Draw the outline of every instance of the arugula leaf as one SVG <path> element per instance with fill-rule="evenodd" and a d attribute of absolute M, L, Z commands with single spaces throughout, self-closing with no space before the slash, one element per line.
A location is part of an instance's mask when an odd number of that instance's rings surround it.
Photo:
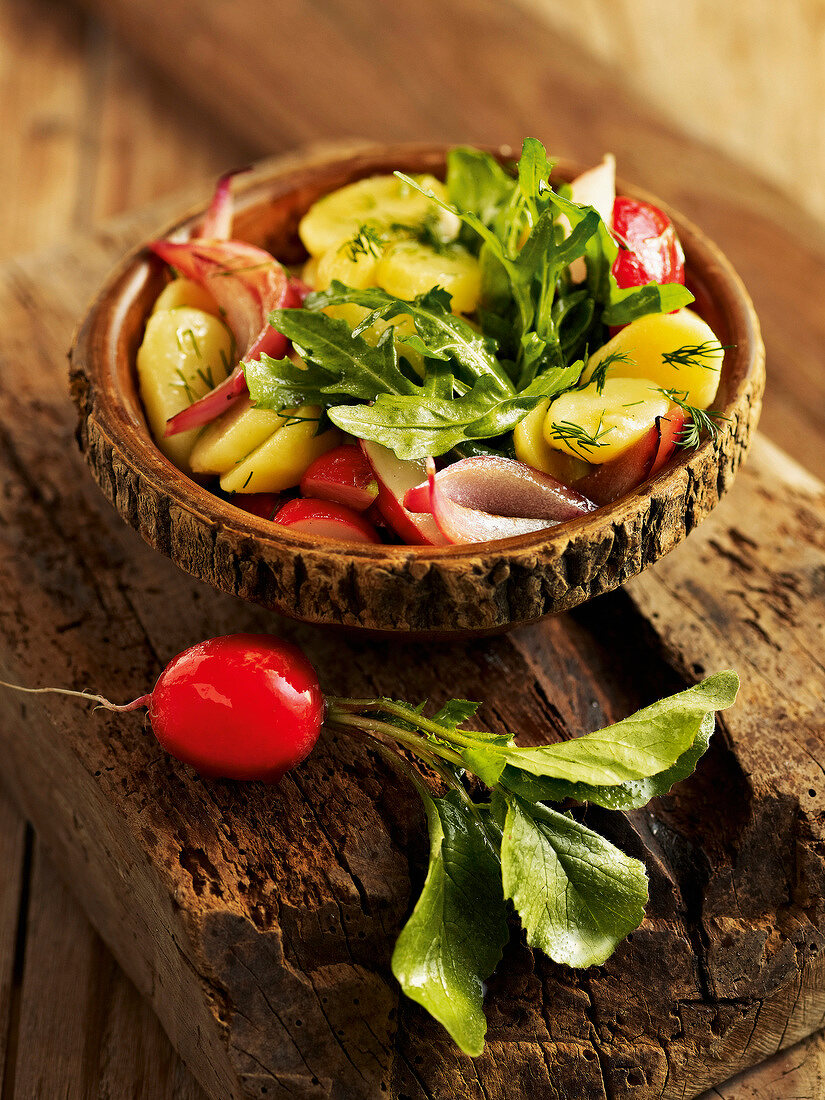
<path fill-rule="evenodd" d="M 501 786 L 533 802 L 544 801 L 560 802 L 570 799 L 583 803 L 591 802 L 608 809 L 625 811 L 642 807 L 654 798 L 666 795 L 676 783 L 688 777 L 695 769 L 699 760 L 707 750 L 715 727 L 715 714 L 709 713 L 703 718 L 693 744 L 668 768 L 649 777 L 611 786 L 594 786 L 584 783 L 574 783 L 564 780 L 533 776 L 510 765 L 505 766 L 499 781 Z"/>
<path fill-rule="evenodd" d="M 451 730 L 455 730 L 475 715 L 481 703 L 462 699 L 453 699 L 444 704 L 433 717 L 432 721 Z"/>
<path fill-rule="evenodd" d="M 513 385 L 492 351 L 487 338 L 480 334 L 465 320 L 450 311 L 450 295 L 438 287 L 416 298 L 411 302 L 399 299 L 378 288 L 356 289 L 347 287 L 335 280 L 328 290 L 313 293 L 306 298 L 304 305 L 307 311 L 319 311 L 333 305 L 355 303 L 373 311 L 354 331 L 356 335 L 379 319 L 387 320 L 404 315 L 411 316 L 419 336 L 427 348 L 426 354 L 437 358 L 452 357 L 472 379 L 492 378 L 501 393 L 513 395 Z"/>
<path fill-rule="evenodd" d="M 540 949 L 556 962 L 578 967 L 600 965 L 611 955 L 619 942 L 642 922 L 648 894 L 644 865 L 623 853 L 603 837 L 567 816 L 540 805 L 531 805 L 517 797 L 510 798 L 500 847 L 504 895 L 513 900 L 527 934 L 527 943 Z"/>
<path fill-rule="evenodd" d="M 424 887 L 411 916 L 398 938 L 392 957 L 392 969 L 404 992 L 438 1020 L 464 1052 L 475 1057 L 483 1051 L 486 1022 L 482 1008 L 484 980 L 492 973 L 500 959 L 509 934 L 498 859 L 471 812 L 453 792 L 444 798 L 430 798 L 421 788 L 430 834 L 430 864 Z"/>
<path fill-rule="evenodd" d="M 504 396 L 494 379 L 488 376 L 478 380 L 471 390 L 459 397 L 430 396 L 422 386 L 414 395 L 393 395 L 380 392 L 372 405 L 339 405 L 328 410 L 329 419 L 343 430 L 360 438 L 376 441 L 391 448 L 399 458 L 412 460 L 444 454 L 465 441 L 495 437 L 510 430 L 543 399 L 574 383 L 580 374 L 581 366 L 576 370 L 563 369 L 545 372 L 523 394 Z"/>
<path fill-rule="evenodd" d="M 530 775 L 585 784 L 592 788 L 617 786 L 645 780 L 669 769 L 692 747 L 707 714 L 729 707 L 735 701 L 739 682 L 735 672 L 728 671 L 715 674 L 694 687 L 659 701 L 604 729 L 563 743 L 535 748 L 466 746 L 461 753 L 466 765 L 490 787 L 500 781 L 508 764 Z"/>
<path fill-rule="evenodd" d="M 610 326 L 626 324 L 635 319 L 653 313 L 668 313 L 688 305 L 694 301 L 694 296 L 685 286 L 679 283 L 658 284 L 652 283 L 638 287 L 620 288 L 614 286 L 611 293 L 610 300 L 602 316 L 603 323 Z"/>
<path fill-rule="evenodd" d="M 457 147 L 450 151 L 447 158 L 446 186 L 450 203 L 463 210 L 475 214 L 483 223 L 490 225 L 502 207 L 509 201 L 514 185 L 513 179 L 489 153 L 468 147 Z"/>

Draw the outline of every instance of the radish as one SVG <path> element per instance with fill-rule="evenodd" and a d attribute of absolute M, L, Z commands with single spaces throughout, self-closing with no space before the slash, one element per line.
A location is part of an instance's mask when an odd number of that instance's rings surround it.
<path fill-rule="evenodd" d="M 311 463 L 301 478 L 300 489 L 302 496 L 333 501 L 361 512 L 369 508 L 376 500 L 379 490 L 378 482 L 369 462 L 360 448 L 352 444 L 344 444 L 320 456 Z"/>
<path fill-rule="evenodd" d="M 297 498 L 287 502 L 274 517 L 273 522 L 300 532 L 344 541 L 362 543 L 380 543 L 381 539 L 374 526 L 357 511 L 335 501 L 304 498 Z"/>
<path fill-rule="evenodd" d="M 243 168 L 228 171 L 219 178 L 210 205 L 202 223 L 194 236 L 216 240 L 228 240 L 231 234 L 234 211 L 232 197 L 230 189 L 231 180 L 237 175 L 251 171 L 251 165 Z"/>
<path fill-rule="evenodd" d="M 29 689 L 1 682 L 2 686 L 33 693 L 52 692 L 88 699 L 111 711 L 126 712 L 146 707 L 154 735 L 165 750 L 206 777 L 275 782 L 307 756 L 316 743 L 324 718 L 325 706 L 315 670 L 297 646 L 271 635 L 238 634 L 206 640 L 176 655 L 163 670 L 151 693 L 119 706 L 99 695 L 53 688 Z"/>
<path fill-rule="evenodd" d="M 675 282 L 685 284 L 684 253 L 671 221 L 663 211 L 647 202 L 620 196 L 615 199 L 612 214 L 612 229 L 621 246 L 612 270 L 619 287 L 625 288 L 653 283 L 663 284 Z"/>

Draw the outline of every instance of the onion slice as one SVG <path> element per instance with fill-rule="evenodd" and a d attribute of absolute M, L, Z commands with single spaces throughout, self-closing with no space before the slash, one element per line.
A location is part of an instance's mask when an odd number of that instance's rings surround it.
<path fill-rule="evenodd" d="M 163 240 L 153 242 L 149 248 L 183 275 L 208 289 L 220 307 L 234 335 L 241 360 L 257 359 L 263 352 L 279 359 L 287 352 L 288 340 L 268 323 L 270 310 L 300 305 L 299 292 L 293 288 L 283 267 L 267 251 L 239 241 L 221 241 L 198 238 L 186 242 Z M 241 362 L 222 383 L 169 421 L 164 434 L 168 436 L 209 423 L 248 392 Z"/>
<path fill-rule="evenodd" d="M 496 540 L 547 529 L 564 521 L 588 514 L 597 508 L 594 503 L 576 491 L 523 463 L 503 457 L 479 456 L 460 460 L 437 473 L 431 458 L 427 463 L 428 481 L 408 491 L 403 504 L 411 512 L 430 512 L 444 536 L 453 544 Z"/>
<path fill-rule="evenodd" d="M 251 166 L 229 171 L 219 178 L 209 207 L 202 223 L 194 236 L 214 240 L 228 240 L 231 236 L 234 208 L 230 188 L 231 180 L 237 175 L 251 171 Z"/>

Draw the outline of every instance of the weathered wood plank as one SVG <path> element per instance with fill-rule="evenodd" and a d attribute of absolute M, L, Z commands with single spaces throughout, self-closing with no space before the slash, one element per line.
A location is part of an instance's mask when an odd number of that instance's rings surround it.
<path fill-rule="evenodd" d="M 0 790 L 0 867 L 2 871 L 0 878 L 0 1093 L 8 1095 L 13 1084 L 14 1068 L 17 1040 L 17 1019 L 19 1011 L 19 986 L 21 978 L 19 971 L 19 927 L 21 911 L 25 904 L 25 868 L 26 826 L 17 809 L 4 791 Z"/>
<path fill-rule="evenodd" d="M 489 1049 L 475 1064 L 461 1057 L 411 1005 L 402 1004 L 398 1038 L 392 1038 L 397 994 L 387 971 L 390 943 L 408 901 L 408 854 L 421 850 L 420 816 L 409 792 L 358 747 L 328 740 L 278 792 L 198 781 L 163 756 L 133 720 L 80 716 L 75 705 L 50 699 L 27 709 L 27 736 L 5 739 L 9 779 L 109 944 L 155 1007 L 174 1041 L 213 1096 L 237 1096 L 374 1097 L 385 1084 L 398 1096 L 503 1097 L 517 1088 L 534 1097 L 690 1095 L 820 1023 L 822 966 L 798 964 L 823 934 L 818 910 L 780 874 L 791 854 L 813 884 L 822 870 L 817 847 L 797 825 L 792 778 L 779 806 L 747 801 L 747 785 L 725 739 L 719 739 L 698 777 L 667 805 L 607 824 L 629 849 L 648 854 L 653 890 L 646 925 L 606 966 L 582 976 L 553 966 L 514 940 L 501 973 L 491 984 Z M 5 641 L 1 660 L 13 679 L 99 685 L 120 699 L 141 693 L 168 656 L 205 634 L 274 626 L 273 619 L 180 577 L 163 557 L 149 552 L 104 507 L 73 449 L 60 359 L 79 300 L 124 240 L 115 236 L 4 269 L 0 309 L 8 321 L 0 351 L 4 366 L 27 355 L 28 372 L 0 398 L 6 483 L 0 576 Z M 410 647 L 394 655 L 385 644 L 345 641 L 285 624 L 277 625 L 308 647 L 330 691 L 440 698 L 449 691 L 487 699 L 483 715 L 490 728 L 519 730 L 528 741 L 569 736 L 622 714 L 680 682 L 621 595 L 506 637 L 457 649 Z M 741 862 L 769 867 L 763 916 L 775 918 L 767 940 L 759 928 L 734 962 L 703 943 L 704 931 L 729 919 L 729 896 L 713 883 L 736 846 Z M 771 498 L 770 509 L 800 545 L 789 572 L 819 561 L 823 552 L 797 518 L 801 502 Z M 749 515 L 760 492 L 743 479 L 707 525 L 733 524 L 728 515 Z M 690 653 L 710 644 L 714 626 L 697 622 L 676 656 L 692 677 Z M 748 826 L 707 794 L 730 790 L 732 806 L 755 810 Z M 0 700 L 9 733 L 21 723 L 20 701 Z M 769 744 L 752 709 L 746 713 L 754 745 Z M 677 554 L 697 569 L 693 535 Z M 726 559 L 722 551 L 701 567 L 712 577 Z M 691 587 L 672 601 L 683 615 Z M 822 594 L 808 588 L 811 617 Z"/>

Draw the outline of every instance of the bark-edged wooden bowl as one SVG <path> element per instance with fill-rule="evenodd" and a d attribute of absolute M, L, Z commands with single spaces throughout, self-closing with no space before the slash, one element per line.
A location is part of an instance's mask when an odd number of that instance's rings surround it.
<path fill-rule="evenodd" d="M 688 280 L 699 308 L 727 349 L 715 406 L 724 416 L 717 439 L 704 441 L 697 451 L 679 451 L 660 474 L 614 504 L 547 531 L 494 542 L 452 547 L 380 546 L 347 543 L 297 534 L 235 508 L 177 470 L 152 443 L 138 395 L 134 362 L 146 319 L 164 278 L 161 266 L 144 248 L 133 252 L 106 282 L 81 325 L 71 353 L 72 392 L 80 414 L 79 441 L 101 490 L 128 523 L 185 571 L 223 590 L 290 616 L 312 623 L 415 636 L 456 636 L 496 632 L 568 608 L 617 587 L 675 547 L 716 504 L 731 482 L 757 423 L 764 381 L 764 351 L 752 303 L 735 271 L 717 247 L 684 218 L 654 198 L 672 216 L 685 249 Z M 444 175 L 446 145 L 351 148 L 264 170 L 237 188 L 234 235 L 264 247 L 287 263 L 303 256 L 296 229 L 301 215 L 317 197 L 355 179 L 396 169 Z M 162 235 L 194 225 L 206 207 L 190 212 Z M 650 198 L 638 190 L 620 185 L 620 193 Z M 558 175 L 569 179 L 575 171 L 570 165 Z"/>

